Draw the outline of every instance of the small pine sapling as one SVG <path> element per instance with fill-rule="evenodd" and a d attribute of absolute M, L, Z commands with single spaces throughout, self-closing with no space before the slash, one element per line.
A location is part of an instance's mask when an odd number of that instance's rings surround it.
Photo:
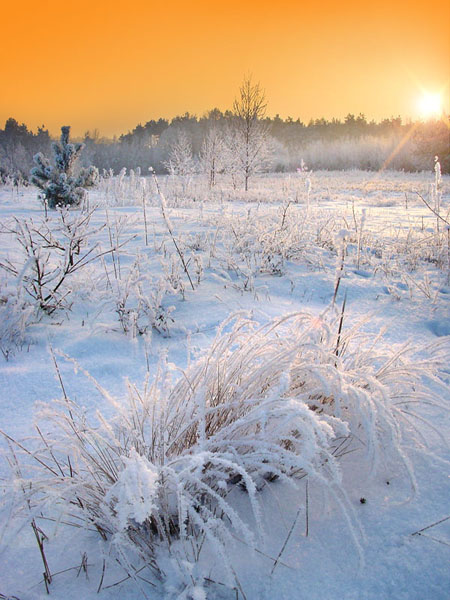
<path fill-rule="evenodd" d="M 98 169 L 93 166 L 77 169 L 77 162 L 84 147 L 82 143 L 69 143 L 70 126 L 62 126 L 61 131 L 61 137 L 59 142 L 54 142 L 52 146 L 54 157 L 54 165 L 41 153 L 37 153 L 33 158 L 35 165 L 31 170 L 31 182 L 44 192 L 39 196 L 50 209 L 58 206 L 79 205 L 82 201 L 86 194 L 85 188 L 94 185 L 98 179 Z"/>

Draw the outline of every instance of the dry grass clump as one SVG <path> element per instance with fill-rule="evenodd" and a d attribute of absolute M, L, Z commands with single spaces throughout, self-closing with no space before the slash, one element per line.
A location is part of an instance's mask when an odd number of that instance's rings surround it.
<path fill-rule="evenodd" d="M 127 397 L 119 402 L 96 384 L 111 405 L 112 418 L 97 413 L 96 423 L 89 423 L 80 407 L 64 395 L 64 399 L 42 408 L 41 417 L 47 428 L 34 452 L 24 451 L 33 459 L 38 472 L 20 482 L 32 517 L 62 511 L 61 519 L 73 523 L 86 523 L 112 544 L 121 562 L 126 563 L 128 550 L 136 551 L 152 571 L 155 582 L 166 577 L 158 558 L 162 548 L 177 554 L 182 549 L 184 560 L 197 561 L 204 544 L 219 554 L 233 581 L 227 550 L 234 530 L 253 548 L 263 528 L 260 489 L 274 479 L 295 483 L 296 479 L 307 476 L 329 489 L 344 511 L 348 510 L 338 460 L 355 437 L 366 446 L 369 462 L 375 469 L 382 454 L 395 455 L 410 469 L 402 447 L 403 421 L 411 422 L 416 403 L 435 401 L 422 388 L 421 379 L 435 372 L 441 357 L 411 362 L 406 346 L 395 352 L 376 353 L 375 343 L 365 344 L 356 330 L 340 334 L 337 342 L 336 323 L 297 312 L 262 326 L 240 314 L 226 321 L 206 354 L 182 373 L 174 384 L 174 368 L 163 359 L 153 379 L 148 379 L 141 390 L 129 383 Z M 250 510 L 237 509 L 234 498 L 245 490 Z M 421 422 L 416 420 L 416 432 L 420 434 Z"/>

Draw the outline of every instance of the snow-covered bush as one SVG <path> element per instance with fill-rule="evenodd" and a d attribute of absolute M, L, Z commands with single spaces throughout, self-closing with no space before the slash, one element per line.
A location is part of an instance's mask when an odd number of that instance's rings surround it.
<path fill-rule="evenodd" d="M 287 261 L 292 260 L 313 263 L 321 256 L 317 251 L 317 246 L 321 245 L 318 232 L 322 230 L 327 239 L 333 236 L 333 230 L 338 224 L 327 215 L 316 212 L 313 219 L 307 220 L 304 215 L 300 215 L 293 203 L 288 202 L 275 211 L 269 211 L 259 214 L 258 210 L 248 209 L 246 219 L 239 215 L 222 215 L 216 221 L 219 233 L 217 237 L 221 243 L 221 247 L 217 254 L 222 265 L 228 270 L 234 271 L 241 278 L 248 279 L 249 275 L 253 279 L 262 274 L 279 276 L 285 273 Z"/>
<path fill-rule="evenodd" d="M 170 314 L 174 311 L 174 306 L 165 306 L 163 302 L 164 298 L 171 290 L 169 283 L 163 277 L 153 282 L 148 274 L 144 274 L 141 263 L 141 258 L 137 257 L 126 276 L 116 280 L 115 285 L 116 292 L 115 297 L 115 309 L 123 331 L 133 338 L 147 333 L 152 329 L 164 334 L 168 334 L 170 325 L 174 321 Z"/>
<path fill-rule="evenodd" d="M 370 467 L 376 470 L 382 457 L 397 458 L 410 470 L 404 450 L 402 421 L 414 425 L 414 411 L 421 402 L 436 402 L 421 386 L 421 377 L 432 377 L 443 357 L 417 360 L 406 347 L 381 354 L 354 331 L 337 334 L 335 322 L 297 312 L 262 326 L 241 316 L 225 322 L 210 349 L 173 383 L 173 366 L 162 360 L 153 380 L 147 379 L 142 390 L 129 383 L 127 398 L 118 400 L 96 385 L 110 405 L 108 419 L 98 412 L 96 422 L 90 422 L 80 407 L 67 397 L 42 408 L 40 417 L 48 433 L 32 451 L 38 472 L 31 480 L 15 481 L 13 491 L 22 488 L 21 498 L 31 515 L 48 515 L 60 511 L 58 522 L 86 523 L 109 542 L 111 552 L 133 573 L 130 555 L 137 552 L 153 573 L 154 583 L 165 578 L 159 560 L 163 551 L 177 558 L 179 565 L 198 562 L 203 548 L 217 553 L 222 577 L 234 586 L 234 577 L 227 550 L 233 543 L 233 530 L 254 549 L 265 529 L 261 519 L 261 490 L 275 480 L 295 485 L 296 479 L 307 477 L 328 490 L 347 516 L 351 513 L 342 484 L 339 460 L 352 444 L 365 446 Z M 187 577 L 183 587 L 197 583 Z M 243 498 L 247 498 L 247 510 L 243 510 Z M 25 448 L 17 446 L 18 455 Z"/>
<path fill-rule="evenodd" d="M 54 142 L 52 146 L 54 157 L 54 165 L 41 153 L 36 154 L 33 159 L 36 166 L 31 169 L 31 182 L 43 192 L 42 199 L 50 209 L 58 206 L 79 205 L 85 196 L 86 192 L 85 188 L 94 185 L 99 177 L 98 170 L 93 166 L 76 170 L 76 165 L 84 145 L 80 143 L 69 143 L 70 127 L 64 125 L 61 129 L 61 137 L 59 142 Z"/>
<path fill-rule="evenodd" d="M 177 175 L 188 178 L 193 175 L 197 170 L 197 166 L 193 156 L 192 145 L 185 131 L 181 130 L 178 133 L 170 152 L 168 161 L 163 163 L 170 175 Z"/>
<path fill-rule="evenodd" d="M 131 168 L 127 177 L 127 170 L 124 166 L 115 177 L 112 171 L 105 171 L 99 178 L 97 188 L 103 203 L 115 206 L 120 205 L 141 204 L 146 195 L 146 179 L 141 176 L 141 170 L 139 167 L 134 170 Z"/>
<path fill-rule="evenodd" d="M 90 228 L 90 220 L 94 210 L 75 214 L 64 208 L 60 208 L 56 219 L 42 219 L 35 222 L 32 218 L 28 219 L 14 219 L 13 225 L 4 230 L 14 235 L 21 250 L 21 259 L 13 261 L 7 260 L 0 262 L 0 268 L 4 269 L 24 291 L 23 298 L 47 314 L 70 307 L 69 298 L 72 292 L 70 280 L 72 275 L 102 255 L 112 251 L 100 252 L 97 242 L 88 248 L 88 240 L 104 227 Z"/>

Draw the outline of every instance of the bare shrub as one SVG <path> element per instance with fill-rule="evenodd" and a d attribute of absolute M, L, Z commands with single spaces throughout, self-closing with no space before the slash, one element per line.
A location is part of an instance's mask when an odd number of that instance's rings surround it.
<path fill-rule="evenodd" d="M 114 292 L 110 295 L 114 298 L 115 308 L 121 327 L 132 339 L 139 335 L 143 335 L 154 329 L 163 334 L 169 334 L 169 325 L 175 321 L 170 315 L 174 311 L 174 306 L 164 306 L 163 302 L 164 298 L 172 289 L 166 278 L 159 278 L 156 282 L 152 281 L 151 277 L 143 271 L 141 264 L 141 257 L 138 256 L 126 274 L 122 278 L 115 281 Z"/>
<path fill-rule="evenodd" d="M 86 212 L 72 213 L 66 208 L 59 208 L 57 219 L 43 219 L 36 222 L 32 219 L 19 220 L 15 218 L 12 226 L 4 229 L 14 235 L 22 251 L 23 262 L 19 263 L 5 259 L 0 263 L 0 267 L 10 274 L 23 289 L 26 297 L 44 313 L 51 314 L 58 310 L 70 308 L 69 297 L 72 291 L 70 281 L 72 275 L 99 257 L 112 251 L 101 252 L 97 242 L 89 247 L 88 240 L 101 230 L 104 225 L 99 228 L 90 228 L 90 219 L 95 209 Z"/>

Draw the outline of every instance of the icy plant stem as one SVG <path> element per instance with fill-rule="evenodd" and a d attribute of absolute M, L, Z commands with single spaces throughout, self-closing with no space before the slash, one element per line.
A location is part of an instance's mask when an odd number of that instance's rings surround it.
<path fill-rule="evenodd" d="M 299 507 L 293 522 L 287 536 L 279 553 L 276 559 L 271 571 L 271 575 L 273 574 L 287 545 L 296 525 L 302 509 L 302 506 L 299 506 Z"/>
<path fill-rule="evenodd" d="M 119 240 L 119 232 L 117 223 L 117 219 L 116 217 L 115 223 L 116 243 L 116 247 L 115 245 L 116 250 L 120 247 Z M 121 270 L 120 253 L 117 253 L 117 261 L 118 269 L 119 279 L 121 279 Z"/>
<path fill-rule="evenodd" d="M 429 209 L 432 212 L 436 215 L 437 219 L 442 221 L 448 226 L 450 226 L 450 222 L 448 221 L 437 212 L 432 207 L 423 197 L 420 193 L 416 192 L 416 193 L 419 197 Z"/>
<path fill-rule="evenodd" d="M 346 252 L 345 244 L 345 240 L 343 240 L 342 245 L 341 260 L 338 272 L 336 278 L 335 288 L 332 303 L 333 306 L 335 303 L 341 280 L 343 272 L 345 259 L 345 250 Z"/>
<path fill-rule="evenodd" d="M 448 516 L 435 522 L 425 527 L 418 530 L 411 534 L 412 535 L 416 535 L 420 534 L 425 531 L 433 527 L 450 519 L 450 516 Z"/>
<path fill-rule="evenodd" d="M 365 209 L 363 209 L 358 236 L 357 258 L 357 267 L 359 270 L 360 266 L 361 248 L 362 237 L 362 233 L 365 220 Z"/>
<path fill-rule="evenodd" d="M 145 244 L 147 248 L 148 245 L 148 231 L 147 227 L 146 210 L 146 205 L 145 190 L 144 192 L 143 190 L 142 195 L 143 214 L 144 220 L 145 240 Z"/>
<path fill-rule="evenodd" d="M 305 501 L 305 510 L 306 508 L 305 515 L 306 524 L 305 531 L 305 536 L 308 537 L 309 535 L 309 482 L 310 481 L 306 480 Z"/>
<path fill-rule="evenodd" d="M 118 278 L 116 263 L 115 258 L 113 241 L 112 236 L 108 210 L 106 207 L 106 212 L 108 231 L 111 250 L 112 259 L 113 263 L 115 278 L 117 282 Z"/>
<path fill-rule="evenodd" d="M 48 586 L 52 581 L 52 576 L 49 567 L 47 559 L 45 553 L 44 544 L 44 540 L 47 539 L 44 533 L 38 528 L 34 519 L 32 519 L 31 525 L 37 541 L 41 557 L 44 567 L 44 573 L 43 573 L 47 594 L 49 594 L 49 590 Z"/>
<path fill-rule="evenodd" d="M 184 256 L 178 245 L 176 240 L 169 220 L 167 217 L 165 210 L 165 199 L 160 190 L 159 184 L 157 180 L 156 176 L 153 172 L 153 178 L 161 201 L 160 204 L 163 217 L 165 223 L 174 245 L 182 263 L 185 272 L 189 280 L 192 289 L 194 292 L 195 288 L 191 278 L 185 261 Z"/>
<path fill-rule="evenodd" d="M 68 406 L 68 412 L 70 417 L 73 422 L 74 420 L 73 415 L 70 408 L 69 401 L 63 382 L 60 370 L 54 354 L 52 346 L 50 344 L 49 349 L 55 368 L 59 383 L 63 393 L 64 398 Z"/>
<path fill-rule="evenodd" d="M 99 594 L 102 588 L 104 577 L 105 573 L 106 563 L 105 559 L 103 559 L 102 570 L 100 581 L 97 590 L 97 594 Z"/>
<path fill-rule="evenodd" d="M 47 593 L 48 595 L 49 593 L 48 585 L 52 582 L 52 578 L 45 552 L 44 542 L 47 537 L 37 526 L 34 518 L 32 518 L 31 525 L 37 542 L 44 567 L 44 571 L 43 575 Z M 13 449 L 12 444 L 16 444 L 18 447 L 23 448 L 17 441 L 1 431 L 0 432 L 6 439 L 11 451 L 12 460 L 13 460 L 17 477 L 22 479 L 22 475 L 17 457 Z M 31 506 L 28 499 L 26 503 L 30 512 L 31 512 Z M 23 485 L 21 490 L 25 493 Z M 35 459 L 40 463 L 39 459 Z"/>
<path fill-rule="evenodd" d="M 339 349 L 342 330 L 344 318 L 345 308 L 347 296 L 347 292 L 345 294 L 342 306 L 339 324 L 338 331 L 335 353 L 336 356 L 339 356 Z"/>

